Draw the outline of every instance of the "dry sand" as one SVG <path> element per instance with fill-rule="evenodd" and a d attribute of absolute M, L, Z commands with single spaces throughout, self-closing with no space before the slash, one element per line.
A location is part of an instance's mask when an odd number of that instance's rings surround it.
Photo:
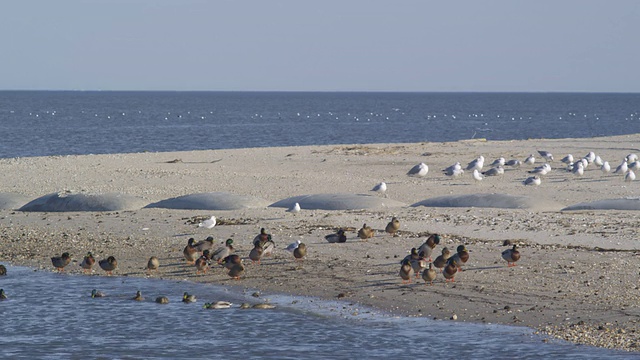
<path fill-rule="evenodd" d="M 180 152 L 0 159 L 0 194 L 22 203 L 48 194 L 68 191 L 84 194 L 122 194 L 135 197 L 144 205 L 190 194 L 221 192 L 250 196 L 272 203 L 294 196 L 317 194 L 367 194 L 410 205 L 434 197 L 470 194 L 502 194 L 536 199 L 525 209 L 465 207 L 380 207 L 358 210 L 303 210 L 295 215 L 275 206 L 223 211 L 152 208 L 99 212 L 30 212 L 0 209 L 0 262 L 53 270 L 49 258 L 68 250 L 75 260 L 65 271 L 80 274 L 79 264 L 85 252 L 92 251 L 99 260 L 113 254 L 120 261 L 116 276 L 146 276 L 144 268 L 151 254 L 161 258 L 160 272 L 150 276 L 194 281 L 355 302 L 403 315 L 447 319 L 455 315 L 459 321 L 527 326 L 573 342 L 637 351 L 640 346 L 638 320 L 639 245 L 637 228 L 640 212 L 625 210 L 593 210 L 561 213 L 558 209 L 579 203 L 640 196 L 640 181 L 624 182 L 622 175 L 604 174 L 592 164 L 581 177 L 566 172 L 560 158 L 570 152 L 579 159 L 592 150 L 615 168 L 628 153 L 638 152 L 638 135 L 599 138 L 494 142 L 481 140 L 450 143 L 431 143 L 296 147 Z M 272 234 L 278 248 L 274 255 L 255 266 L 245 259 L 246 273 L 240 281 L 231 280 L 223 269 L 215 267 L 205 275 L 195 275 L 195 268 L 186 265 L 181 253 L 189 236 L 200 240 L 212 235 L 220 242 L 232 237 L 237 253 L 247 258 L 254 237 L 262 226 Z M 445 284 L 441 274 L 433 286 L 426 286 L 421 279 L 404 286 L 398 274 L 400 260 L 431 233 L 441 233 L 443 241 L 434 252 L 466 243 L 471 257 L 454 283 Z M 474 181 L 469 171 L 459 178 L 445 177 L 440 170 L 458 161 L 464 165 L 479 155 L 486 157 L 485 167 L 500 156 L 522 160 L 533 152 L 537 157 L 537 150 L 551 151 L 556 159 L 539 187 L 522 185 L 532 166 L 508 169 L 503 176 Z M 516 267 L 508 268 L 500 256 L 505 239 L 520 245 L 522 258 Z M 300 264 L 283 248 L 297 239 L 308 245 L 309 254 Z M 341 227 L 348 229 L 348 242 L 328 244 L 323 237 Z M 431 168 L 425 178 L 409 178 L 406 171 L 421 161 Z M 375 237 L 365 242 L 357 238 L 356 231 L 365 222 L 377 230 Z M 393 237 L 382 231 L 393 215 L 402 221 L 399 236 Z M 197 222 L 214 214 L 220 223 L 211 230 L 196 227 Z M 386 195 L 372 194 L 369 190 L 381 180 L 389 184 Z M 94 273 L 104 275 L 98 267 Z"/>

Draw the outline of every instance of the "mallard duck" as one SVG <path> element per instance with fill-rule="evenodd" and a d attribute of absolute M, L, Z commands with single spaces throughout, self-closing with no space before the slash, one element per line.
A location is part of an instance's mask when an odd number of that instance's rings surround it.
<path fill-rule="evenodd" d="M 265 242 L 260 245 L 262 245 L 263 251 L 262 255 L 265 256 L 271 256 L 273 253 L 275 249 L 275 243 L 271 240 L 270 239 Z"/>
<path fill-rule="evenodd" d="M 152 273 L 150 272 L 155 270 L 157 272 L 159 268 L 160 265 L 159 260 L 157 257 L 153 256 L 151 256 L 148 261 L 147 266 L 147 272 L 148 274 Z"/>
<path fill-rule="evenodd" d="M 7 274 L 7 270 L 5 266 L 4 265 L 0 265 L 0 276 L 5 276 Z"/>
<path fill-rule="evenodd" d="M 370 238 L 373 238 L 374 236 L 375 231 L 365 223 L 366 224 L 363 224 L 362 228 L 358 230 L 358 237 L 363 240 L 366 240 Z"/>
<path fill-rule="evenodd" d="M 136 294 L 132 299 L 132 300 L 137 301 L 144 301 L 144 297 L 142 296 L 141 291 L 138 290 L 136 293 Z"/>
<path fill-rule="evenodd" d="M 231 239 L 227 239 L 224 246 L 222 246 L 215 250 L 211 255 L 211 259 L 215 261 L 219 264 L 220 264 L 225 257 L 229 256 L 234 249 L 232 245 L 233 244 L 233 240 Z"/>
<path fill-rule="evenodd" d="M 249 257 L 254 265 L 256 263 L 260 264 L 261 258 L 264 250 L 261 244 L 257 243 L 251 251 L 250 250 Z"/>
<path fill-rule="evenodd" d="M 208 268 L 208 259 L 207 254 L 204 254 L 198 258 L 195 262 L 196 271 L 196 275 L 198 275 L 202 272 L 205 275 Z M 204 251 L 208 253 L 208 249 Z"/>
<path fill-rule="evenodd" d="M 508 267 L 516 266 L 515 262 L 517 262 L 520 258 L 520 254 L 518 250 L 517 251 L 517 246 L 518 245 L 514 244 L 512 249 L 508 249 L 503 251 L 502 254 L 502 258 L 507 261 L 508 265 Z"/>
<path fill-rule="evenodd" d="M 203 308 L 208 309 L 226 309 L 230 308 L 233 304 L 231 302 L 223 301 L 216 301 L 218 302 L 210 303 L 205 303 L 203 307 Z"/>
<path fill-rule="evenodd" d="M 8 299 L 8 297 L 5 292 L 4 289 L 0 289 L 0 300 L 4 300 Z"/>
<path fill-rule="evenodd" d="M 229 270 L 228 275 L 232 278 L 236 280 L 240 280 L 240 277 L 244 274 L 245 268 L 241 261 L 240 263 L 236 264 L 233 265 Z"/>
<path fill-rule="evenodd" d="M 233 254 L 224 258 L 221 263 L 226 269 L 231 269 L 233 266 L 241 263 L 241 259 L 239 255 L 235 254 Z"/>
<path fill-rule="evenodd" d="M 420 257 L 416 248 L 412 248 L 409 255 L 406 255 L 401 262 L 401 263 L 405 261 L 406 260 L 412 261 L 413 260 L 418 260 Z"/>
<path fill-rule="evenodd" d="M 248 303 L 243 303 L 240 305 L 240 309 L 247 309 L 251 308 L 251 305 Z"/>
<path fill-rule="evenodd" d="M 194 247 L 195 239 L 191 237 L 188 241 L 188 243 L 185 247 L 183 251 L 183 254 L 188 264 L 194 264 L 200 255 L 198 250 Z"/>
<path fill-rule="evenodd" d="M 83 259 L 83 260 L 80 265 L 83 269 L 83 272 L 92 272 L 92 268 L 96 261 L 91 252 L 88 252 L 86 256 Z"/>
<path fill-rule="evenodd" d="M 276 306 L 272 304 L 266 303 L 257 303 L 259 304 L 255 304 L 250 308 L 257 309 L 274 309 Z"/>
<path fill-rule="evenodd" d="M 443 268 L 442 272 L 445 279 L 445 282 L 455 282 L 454 277 L 458 270 L 458 268 L 452 260 L 454 258 L 451 258 L 447 263 L 447 265 Z"/>
<path fill-rule="evenodd" d="M 461 266 L 467 262 L 469 258 L 469 254 L 468 251 L 464 245 L 461 245 L 456 248 L 457 253 L 452 256 L 449 260 L 449 262 L 451 262 L 457 267 L 459 271 L 463 271 L 461 267 Z"/>
<path fill-rule="evenodd" d="M 398 219 L 395 217 L 394 216 L 390 222 L 389 222 L 385 228 L 385 231 L 393 236 L 396 236 L 396 234 L 400 227 L 400 223 Z"/>
<path fill-rule="evenodd" d="M 68 252 L 64 252 L 60 257 L 52 257 L 51 260 L 53 265 L 59 272 L 63 272 L 64 271 L 64 267 L 68 265 L 71 261 L 71 258 Z"/>
<path fill-rule="evenodd" d="M 432 255 L 433 250 L 440 242 L 440 236 L 437 234 L 431 234 L 427 239 L 418 249 L 418 253 L 422 256 L 429 259 L 429 261 L 432 261 L 431 255 Z"/>
<path fill-rule="evenodd" d="M 160 296 L 155 299 L 156 304 L 157 303 L 162 304 L 167 304 L 169 303 L 169 299 L 167 297 L 163 296 Z"/>
<path fill-rule="evenodd" d="M 418 259 L 414 259 L 410 260 L 410 263 L 415 274 L 415 277 L 418 278 L 420 274 L 420 272 L 424 269 L 426 269 L 428 263 L 425 257 L 419 257 Z"/>
<path fill-rule="evenodd" d="M 344 229 L 340 228 L 337 232 L 337 233 L 326 235 L 325 238 L 329 243 L 342 243 L 346 242 L 347 238 Z"/>
<path fill-rule="evenodd" d="M 260 233 L 254 238 L 253 243 L 254 247 L 257 243 L 265 243 L 272 240 L 272 235 L 267 233 L 265 228 L 261 228 L 260 231 Z"/>
<path fill-rule="evenodd" d="M 187 303 L 197 302 L 196 301 L 196 296 L 192 294 L 187 293 L 189 292 L 184 292 L 182 300 L 182 302 Z"/>
<path fill-rule="evenodd" d="M 293 252 L 294 257 L 296 261 L 302 261 L 304 257 L 305 257 L 307 253 L 307 249 L 305 244 L 304 243 L 300 243 L 299 245 Z"/>
<path fill-rule="evenodd" d="M 106 295 L 102 292 L 95 289 L 93 289 L 91 293 L 91 297 L 93 298 L 100 297 L 105 297 Z"/>
<path fill-rule="evenodd" d="M 434 266 L 439 269 L 440 269 L 444 268 L 447 262 L 451 255 L 451 253 L 448 247 L 444 247 L 441 252 L 441 255 L 437 257 L 436 258 L 433 262 Z"/>
<path fill-rule="evenodd" d="M 107 275 L 112 275 L 112 273 L 117 267 L 117 261 L 114 256 L 110 256 L 106 259 L 103 259 L 99 261 L 99 266 L 105 271 L 106 271 Z"/>
<path fill-rule="evenodd" d="M 423 271 L 422 276 L 422 277 L 425 282 L 425 284 L 433 285 L 433 280 L 435 280 L 437 275 L 437 273 L 435 269 L 434 268 L 432 263 L 429 263 L 429 267 Z"/>
<path fill-rule="evenodd" d="M 211 250 L 213 247 L 214 242 L 214 238 L 210 236 L 203 240 L 202 240 L 194 244 L 194 246 L 198 252 L 202 253 L 205 250 Z"/>
<path fill-rule="evenodd" d="M 402 263 L 399 273 L 400 276 L 403 284 L 410 283 L 411 283 L 411 278 L 413 274 L 413 269 L 410 263 L 410 260 L 403 260 Z"/>

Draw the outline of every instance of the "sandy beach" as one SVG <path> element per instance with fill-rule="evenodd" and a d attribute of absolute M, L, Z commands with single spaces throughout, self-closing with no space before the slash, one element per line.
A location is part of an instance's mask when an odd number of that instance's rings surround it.
<path fill-rule="evenodd" d="M 638 287 L 640 242 L 637 235 L 639 211 L 608 209 L 559 211 L 567 206 L 604 200 L 640 197 L 640 180 L 625 182 L 622 174 L 604 173 L 592 163 L 581 176 L 569 172 L 560 159 L 570 152 L 578 160 L 592 150 L 615 169 L 629 153 L 640 153 L 638 134 L 603 138 L 511 141 L 485 141 L 481 139 L 460 142 L 292 147 L 159 153 L 43 157 L 0 159 L 0 194 L 14 194 L 30 200 L 52 193 L 122 194 L 134 197 L 143 205 L 190 194 L 222 192 L 255 197 L 269 204 L 294 196 L 317 194 L 364 194 L 379 198 L 386 205 L 368 209 L 328 210 L 303 208 L 298 214 L 279 207 L 261 207 L 232 210 L 194 210 L 159 208 L 139 208 L 113 211 L 78 211 L 64 212 L 0 210 L 0 261 L 54 271 L 50 258 L 68 251 L 74 260 L 64 271 L 82 274 L 79 264 L 89 250 L 100 260 L 112 255 L 119 261 L 115 276 L 147 276 L 145 265 L 152 254 L 160 259 L 160 271 L 149 276 L 234 286 L 262 291 L 314 296 L 370 306 L 398 314 L 459 321 L 526 326 L 574 343 L 637 351 L 640 346 Z M 232 280 L 224 269 L 215 265 L 204 275 L 196 275 L 196 269 L 185 262 L 182 251 L 190 236 L 200 241 L 212 235 L 218 244 L 233 238 L 236 253 L 246 258 L 261 227 L 268 230 L 276 244 L 276 252 L 258 265 L 245 258 L 246 271 L 240 280 Z M 439 274 L 432 287 L 419 278 L 403 285 L 399 276 L 400 260 L 435 232 L 443 239 L 434 251 L 434 259 L 444 245 L 453 251 L 462 243 L 469 249 L 470 259 L 450 284 Z M 504 194 L 532 199 L 525 208 L 463 206 L 459 207 L 409 206 L 424 200 L 446 195 Z M 468 170 L 460 177 L 447 177 L 441 170 L 458 161 L 464 166 L 481 154 L 485 159 L 484 171 L 498 157 L 523 160 L 532 153 L 537 157 L 536 165 L 506 166 L 504 174 L 475 181 Z M 551 151 L 555 159 L 539 187 L 522 184 L 534 167 L 544 163 L 537 150 Z M 522 257 L 513 268 L 500 257 L 506 241 L 519 246 Z M 283 248 L 298 239 L 306 244 L 309 254 L 299 263 Z M 341 228 L 347 229 L 347 243 L 328 243 L 323 237 Z M 422 161 L 430 167 L 424 178 L 406 176 L 409 169 Z M 374 237 L 364 242 L 355 233 L 365 223 L 377 230 Z M 402 222 L 397 237 L 383 231 L 393 216 Z M 215 214 L 219 223 L 212 229 L 199 228 L 196 224 Z M 389 186 L 384 195 L 369 191 L 382 180 Z M 104 276 L 104 272 L 96 266 L 93 274 Z M 386 206 L 398 202 L 406 206 Z"/>

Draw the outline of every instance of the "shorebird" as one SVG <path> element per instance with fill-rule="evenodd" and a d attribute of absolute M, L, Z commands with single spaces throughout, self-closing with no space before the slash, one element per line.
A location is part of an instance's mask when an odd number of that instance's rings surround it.
<path fill-rule="evenodd" d="M 562 162 L 568 165 L 573 163 L 574 162 L 574 158 L 572 154 L 569 154 L 567 155 L 561 159 L 561 163 Z"/>
<path fill-rule="evenodd" d="M 502 253 L 502 258 L 507 261 L 508 265 L 508 267 L 516 266 L 515 263 L 516 262 L 520 259 L 520 254 L 518 250 L 517 249 L 517 245 L 515 244 L 514 243 L 513 248 L 505 250 Z"/>
<path fill-rule="evenodd" d="M 628 165 L 626 160 L 623 160 L 613 173 L 615 174 L 618 173 L 622 174 L 626 174 L 626 173 L 628 169 Z"/>
<path fill-rule="evenodd" d="M 625 175 L 625 182 L 630 182 L 635 180 L 636 176 L 634 172 L 630 169 L 629 169 Z"/>
<path fill-rule="evenodd" d="M 505 165 L 513 167 L 518 167 L 522 164 L 521 163 L 519 160 L 515 159 L 511 159 L 505 163 Z"/>
<path fill-rule="evenodd" d="M 576 162 L 572 170 L 573 174 L 580 176 L 582 176 L 584 173 L 584 166 L 582 162 Z"/>
<path fill-rule="evenodd" d="M 603 165 L 601 167 L 601 171 L 604 173 L 608 173 L 612 170 L 611 169 L 610 165 L 608 161 L 604 161 Z"/>
<path fill-rule="evenodd" d="M 371 190 L 372 191 L 383 194 L 386 192 L 387 188 L 387 186 L 385 182 L 381 182 L 373 187 Z"/>
<path fill-rule="evenodd" d="M 301 242 L 300 240 L 296 240 L 296 241 L 288 245 L 285 250 L 291 252 L 292 252 L 298 247 Z"/>
<path fill-rule="evenodd" d="M 474 169 L 473 172 L 472 177 L 473 175 L 474 180 L 478 181 L 482 181 L 484 177 L 483 176 L 477 169 Z"/>
<path fill-rule="evenodd" d="M 421 177 L 423 177 L 427 175 L 429 170 L 428 166 L 424 163 L 419 163 L 410 169 L 407 173 L 408 176 Z"/>
<path fill-rule="evenodd" d="M 494 160 L 491 164 L 491 166 L 504 166 L 506 162 L 506 161 L 504 157 L 499 157 L 498 159 Z"/>
<path fill-rule="evenodd" d="M 216 224 L 216 217 L 214 216 L 210 216 L 212 217 L 208 219 L 203 221 L 198 224 L 198 227 L 203 227 L 209 229 L 213 228 Z"/>
<path fill-rule="evenodd" d="M 288 212 L 292 213 L 296 213 L 300 212 L 301 208 L 299 204 L 299 203 L 296 202 L 292 207 L 286 210 Z"/>
<path fill-rule="evenodd" d="M 538 153 L 544 158 L 548 161 L 552 162 L 553 160 L 553 156 L 550 152 L 541 150 L 539 150 Z"/>
<path fill-rule="evenodd" d="M 634 153 L 629 153 L 625 158 L 627 162 L 633 162 L 638 160 L 638 155 L 637 155 Z"/>
<path fill-rule="evenodd" d="M 483 157 L 482 155 L 468 163 L 466 170 L 475 170 L 473 169 L 480 171 L 482 170 L 484 163 L 484 155 Z"/>
<path fill-rule="evenodd" d="M 596 156 L 594 161 L 593 163 L 597 166 L 601 166 L 603 165 L 603 161 L 601 157 L 600 156 Z"/>
<path fill-rule="evenodd" d="M 529 165 L 533 165 L 535 162 L 535 158 L 533 154 L 530 154 L 524 161 L 525 164 Z"/>
<path fill-rule="evenodd" d="M 584 160 L 585 159 L 590 163 L 594 162 L 596 157 L 595 153 L 592 151 L 591 151 L 586 155 L 584 156 Z"/>
<path fill-rule="evenodd" d="M 502 175 L 504 174 L 504 170 L 503 166 L 499 165 L 496 167 L 490 168 L 490 169 L 481 173 L 485 176 L 495 176 Z"/>
<path fill-rule="evenodd" d="M 457 176 L 456 173 L 460 173 L 462 171 L 463 173 L 462 168 L 460 162 L 456 162 L 456 163 L 444 169 L 443 170 L 444 174 L 448 176 Z"/>
<path fill-rule="evenodd" d="M 541 180 L 539 176 L 537 174 L 536 176 L 530 177 L 523 181 L 523 184 L 526 185 L 536 185 L 536 186 L 541 184 Z"/>
<path fill-rule="evenodd" d="M 59 272 L 63 272 L 64 271 L 64 267 L 68 265 L 71 261 L 71 258 L 68 252 L 64 252 L 61 256 L 57 257 L 51 257 L 51 260 L 53 265 Z"/>

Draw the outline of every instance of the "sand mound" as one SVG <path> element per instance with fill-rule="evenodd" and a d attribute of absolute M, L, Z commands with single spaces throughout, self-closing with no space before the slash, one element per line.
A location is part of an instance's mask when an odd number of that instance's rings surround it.
<path fill-rule="evenodd" d="M 117 193 L 99 194 L 89 194 L 64 192 L 62 193 L 52 193 L 33 200 L 20 208 L 20 211 L 64 212 L 83 211 L 109 211 L 136 210 L 142 208 L 144 204 L 143 200 L 134 196 Z"/>
<path fill-rule="evenodd" d="M 424 200 L 411 205 L 413 207 L 421 206 L 432 207 L 470 207 L 493 208 L 520 209 L 529 209 L 541 211 L 556 211 L 561 209 L 562 205 L 554 202 L 542 199 L 511 195 L 510 194 L 476 194 L 460 195 L 442 196 Z"/>
<path fill-rule="evenodd" d="M 640 210 L 640 198 L 636 197 L 632 198 L 611 199 L 608 199 L 591 202 L 586 202 L 573 205 L 564 208 L 560 211 L 588 210 Z"/>
<path fill-rule="evenodd" d="M 12 210 L 20 208 L 32 199 L 19 194 L 13 193 L 0 193 L 0 209 Z"/>
<path fill-rule="evenodd" d="M 266 200 L 251 196 L 239 195 L 223 192 L 211 192 L 203 193 L 191 194 L 163 200 L 158 202 L 147 205 L 146 208 L 190 209 L 193 210 L 234 210 L 250 208 L 266 208 L 270 204 Z"/>
<path fill-rule="evenodd" d="M 272 207 L 291 208 L 297 201 L 302 209 L 313 210 L 347 210 L 370 209 L 382 208 L 403 207 L 407 205 L 398 201 L 369 195 L 355 194 L 311 194 L 292 197 L 284 199 L 270 205 Z"/>

